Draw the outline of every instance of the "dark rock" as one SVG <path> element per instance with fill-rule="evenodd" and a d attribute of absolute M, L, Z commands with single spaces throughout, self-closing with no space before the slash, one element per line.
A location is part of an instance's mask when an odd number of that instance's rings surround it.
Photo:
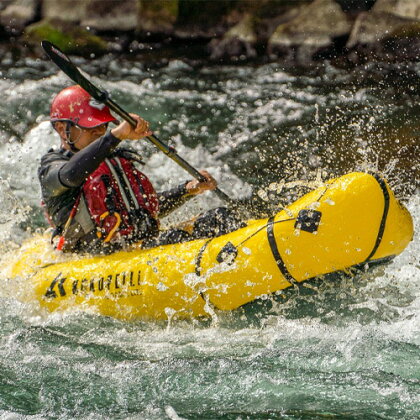
<path fill-rule="evenodd" d="M 419 20 L 420 18 L 420 2 L 417 0 L 377 0 L 377 1 L 371 11 L 378 12 L 382 12 L 391 14 L 396 16 Z"/>
<path fill-rule="evenodd" d="M 378 60 L 387 62 L 406 61 L 416 61 L 420 60 L 420 3 L 416 0 L 377 0 L 371 11 L 360 14 L 355 22 L 349 39 L 346 46 L 349 50 L 347 60 L 353 64 L 359 64 L 374 60 Z"/>
<path fill-rule="evenodd" d="M 21 33 L 27 24 L 34 21 L 34 20 L 37 15 L 40 5 L 40 0 L 15 0 L 11 1 L 5 1 L 2 5 L 3 8 L 0 12 L 0 24 L 4 27 L 6 31 L 12 34 Z"/>
<path fill-rule="evenodd" d="M 254 28 L 254 17 L 248 14 L 236 25 L 229 30 L 221 40 L 217 39 L 213 39 L 210 43 L 209 46 L 211 53 L 210 60 L 243 59 L 255 58 L 257 54 L 255 47 L 257 40 Z"/>
<path fill-rule="evenodd" d="M 4 10 L 5 9 L 10 5 L 13 3 L 14 3 L 15 0 L 2 0 L 2 2 L 0 2 L 0 11 Z"/>
<path fill-rule="evenodd" d="M 419 59 L 419 40 L 420 0 L 206 0 L 0 0 L 0 38 L 2 49 L 23 56 L 31 51 L 41 55 L 39 40 L 48 39 L 56 43 L 67 53 L 87 55 L 98 55 L 107 52 L 140 54 L 160 61 L 183 54 L 191 59 L 223 61 L 233 61 L 254 59 L 258 56 L 275 60 L 281 59 L 286 64 L 309 66 L 318 60 L 334 60 L 335 66 L 340 60 L 343 66 L 379 59 L 395 61 Z"/>
<path fill-rule="evenodd" d="M 43 0 L 42 14 L 44 19 L 51 20 L 58 20 L 62 22 L 71 22 L 76 23 L 83 27 L 88 27 L 102 32 L 107 31 L 133 31 L 137 28 L 139 4 L 138 0 L 109 0 L 105 1 L 101 0 Z"/>
<path fill-rule="evenodd" d="M 383 12 L 376 12 L 372 10 L 372 11 L 360 14 L 353 27 L 351 34 L 347 43 L 347 48 L 352 48 L 358 44 L 367 45 L 372 44 L 376 44 L 386 39 L 406 37 L 408 36 L 415 37 L 419 35 L 420 21 L 415 20 L 402 17 Z"/>
<path fill-rule="evenodd" d="M 214 61 L 232 61 L 243 60 L 257 57 L 257 53 L 254 47 L 249 43 L 238 38 L 231 38 L 218 41 L 212 40 L 209 46 L 211 52 L 210 59 Z"/>
<path fill-rule="evenodd" d="M 174 25 L 178 15 L 178 0 L 164 0 L 144 1 L 145 0 L 139 2 L 139 8 L 137 29 L 140 33 L 163 34 L 172 34 L 174 29 Z"/>
<path fill-rule="evenodd" d="M 93 0 L 43 0 L 42 5 L 42 18 L 43 20 L 79 23 L 87 17 L 87 10 Z"/>
<path fill-rule="evenodd" d="M 179 38 L 185 39 L 204 38 L 209 39 L 222 36 L 232 24 L 228 18 L 231 12 L 241 3 L 237 0 L 217 0 L 219 1 L 209 0 L 194 1 L 186 0 L 179 0 L 178 7 L 178 15 L 175 27 L 175 35 Z"/>
<path fill-rule="evenodd" d="M 105 1 L 101 0 L 88 0 L 86 6 L 86 16 L 81 20 L 80 25 L 83 27 L 88 27 L 94 29 L 98 32 L 113 31 L 119 32 L 132 31 L 136 29 L 138 24 L 139 4 L 138 0 L 109 0 Z"/>
<path fill-rule="evenodd" d="M 294 61 L 298 64 L 303 65 L 311 64 L 316 54 L 326 49 L 334 48 L 334 40 L 349 35 L 351 28 L 351 21 L 345 14 L 337 3 L 333 0 L 316 0 L 308 6 L 303 8 L 296 18 L 287 23 L 278 26 L 278 27 L 269 40 L 269 54 L 278 56 L 289 61 Z M 334 21 L 334 25 L 330 24 Z"/>
<path fill-rule="evenodd" d="M 373 60 L 381 60 L 390 62 L 401 61 L 420 61 L 420 21 L 404 18 L 387 13 L 371 11 L 360 15 L 355 23 L 353 30 L 347 45 L 349 51 L 348 58 L 351 63 L 358 64 Z"/>
<path fill-rule="evenodd" d="M 269 38 L 277 27 L 281 24 L 288 22 L 297 16 L 305 4 L 309 4 L 312 0 L 304 0 L 296 7 L 296 1 L 278 0 L 262 0 L 258 2 L 240 2 L 240 4 L 228 17 L 229 22 L 237 22 L 224 35 L 221 39 L 213 39 L 209 45 L 212 60 L 239 60 L 256 58 L 259 52 L 265 50 Z"/>
<path fill-rule="evenodd" d="M 374 5 L 377 0 L 336 0 L 336 1 L 342 8 L 344 12 L 349 13 L 359 13 L 363 11 L 367 11 L 371 9 Z"/>
<path fill-rule="evenodd" d="M 267 43 L 269 39 L 279 25 L 284 24 L 292 20 L 298 16 L 302 9 L 312 2 L 314 0 L 302 0 L 297 5 L 295 1 L 263 0 L 257 3 L 258 7 L 253 12 L 255 16 L 255 22 L 254 26 L 259 42 L 263 41 Z"/>

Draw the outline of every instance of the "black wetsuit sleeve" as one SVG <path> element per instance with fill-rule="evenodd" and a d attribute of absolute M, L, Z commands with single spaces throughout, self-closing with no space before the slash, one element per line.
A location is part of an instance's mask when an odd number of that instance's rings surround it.
<path fill-rule="evenodd" d="M 159 216 L 163 217 L 167 215 L 182 205 L 191 198 L 194 196 L 189 194 L 188 194 L 186 190 L 186 186 L 189 181 L 187 181 L 167 191 L 162 192 L 158 193 L 159 207 Z"/>
<path fill-rule="evenodd" d="M 75 154 L 63 165 L 62 165 L 58 172 L 59 181 L 67 188 L 74 188 L 82 185 L 90 174 L 99 167 L 99 166 L 105 159 L 116 147 L 121 141 L 109 132 Z"/>

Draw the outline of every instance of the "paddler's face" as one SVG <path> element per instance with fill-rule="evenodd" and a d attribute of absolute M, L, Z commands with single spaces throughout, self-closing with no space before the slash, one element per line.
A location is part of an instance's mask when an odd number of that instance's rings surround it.
<path fill-rule="evenodd" d="M 84 128 L 73 125 L 70 128 L 70 140 L 78 150 L 82 150 L 100 137 L 106 133 L 108 124 L 103 124 L 96 127 L 90 128 Z M 56 125 L 56 129 L 60 136 L 64 141 L 64 148 L 69 148 L 68 144 L 65 141 L 67 137 L 66 132 L 66 128 L 65 123 L 57 122 Z"/>
<path fill-rule="evenodd" d="M 71 136 L 71 140 L 75 142 L 75 145 L 77 149 L 81 150 L 106 133 L 108 124 L 103 124 L 93 128 L 83 128 L 76 126 L 72 126 L 70 132 Z"/>

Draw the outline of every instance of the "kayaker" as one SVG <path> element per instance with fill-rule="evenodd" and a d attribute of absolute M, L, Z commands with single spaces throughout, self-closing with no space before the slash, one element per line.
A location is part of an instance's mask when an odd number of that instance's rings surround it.
<path fill-rule="evenodd" d="M 148 178 L 137 169 L 134 163 L 141 162 L 140 157 L 134 150 L 118 146 L 122 140 L 136 141 L 151 134 L 149 123 L 136 114 L 131 114 L 138 124 L 135 128 L 125 121 L 120 123 L 112 115 L 108 107 L 95 101 L 84 89 L 76 85 L 62 90 L 54 99 L 51 106 L 51 123 L 61 139 L 61 147 L 57 150 L 51 149 L 41 159 L 38 175 L 41 184 L 43 203 L 50 222 L 55 229 L 54 236 L 59 237 L 57 247 L 63 251 L 80 252 L 112 252 L 134 242 L 143 241 L 143 246 L 148 247 L 226 233 L 239 227 L 240 222 L 225 208 L 214 209 L 198 217 L 190 232 L 180 229 L 174 229 L 161 232 L 159 228 L 159 219 L 185 203 L 191 197 L 216 188 L 218 182 L 206 171 L 200 171 L 207 181 L 189 180 L 168 191 L 156 193 Z M 108 131 L 108 123 L 113 123 L 117 126 Z"/>

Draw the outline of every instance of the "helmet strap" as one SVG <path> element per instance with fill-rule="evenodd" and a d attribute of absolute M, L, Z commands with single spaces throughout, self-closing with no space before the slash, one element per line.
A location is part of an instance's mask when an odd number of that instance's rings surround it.
<path fill-rule="evenodd" d="M 74 141 L 71 140 L 71 128 L 74 124 L 68 121 L 66 122 L 65 133 L 65 141 L 68 145 L 69 146 L 71 151 L 75 153 L 79 151 L 80 150 L 76 148 L 75 145 L 78 141 L 80 137 Z"/>

